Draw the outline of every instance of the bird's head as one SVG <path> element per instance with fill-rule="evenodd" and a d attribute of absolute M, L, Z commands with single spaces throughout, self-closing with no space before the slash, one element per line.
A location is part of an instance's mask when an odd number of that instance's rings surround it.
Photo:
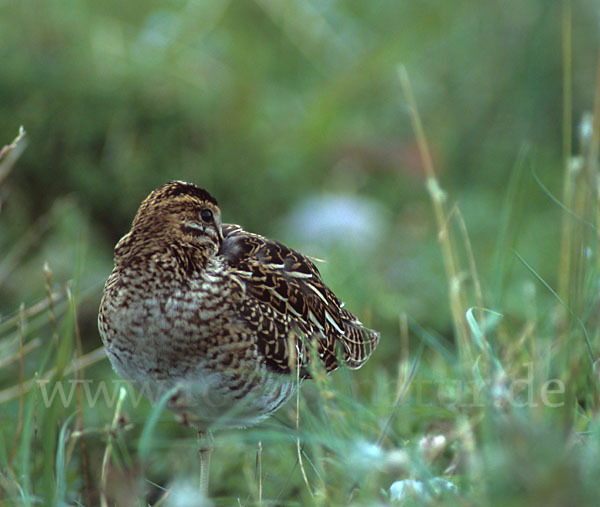
<path fill-rule="evenodd" d="M 216 199 L 205 190 L 192 184 L 179 181 L 171 181 L 153 191 L 141 204 L 133 221 L 131 231 L 123 240 L 128 237 L 126 252 L 134 245 L 138 248 L 137 254 L 148 253 L 172 248 L 201 250 L 204 257 L 216 255 L 223 241 L 221 213 Z"/>

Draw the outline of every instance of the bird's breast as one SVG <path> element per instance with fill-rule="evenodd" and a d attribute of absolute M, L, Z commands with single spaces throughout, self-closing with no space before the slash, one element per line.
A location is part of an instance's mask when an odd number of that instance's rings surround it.
<path fill-rule="evenodd" d="M 134 380 L 184 375 L 205 360 L 211 344 L 224 325 L 227 304 L 224 297 L 213 289 L 210 280 L 188 280 L 185 284 L 153 280 L 149 280 L 144 284 L 137 280 L 132 281 L 124 274 L 119 279 L 108 283 L 101 307 L 99 323 L 100 332 L 114 367 L 122 376 Z"/>

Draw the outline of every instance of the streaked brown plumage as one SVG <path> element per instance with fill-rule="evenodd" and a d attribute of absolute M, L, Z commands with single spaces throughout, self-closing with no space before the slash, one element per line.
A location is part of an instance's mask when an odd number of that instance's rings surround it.
<path fill-rule="evenodd" d="M 281 406 L 295 391 L 298 376 L 304 379 L 310 359 L 317 356 L 328 372 L 337 369 L 340 358 L 350 368 L 359 368 L 376 347 L 380 334 L 363 327 L 323 282 L 316 266 L 305 256 L 279 243 L 245 231 L 238 225 L 222 224 L 218 202 L 207 192 L 191 184 L 174 181 L 166 184 L 151 193 L 140 206 L 129 233 L 120 240 L 115 249 L 115 267 L 106 284 L 99 314 L 99 329 L 113 367 L 123 377 L 133 382 L 149 396 L 157 397 L 168 389 L 179 388 L 170 400 L 170 407 L 203 430 L 213 426 L 243 426 L 256 423 Z"/>

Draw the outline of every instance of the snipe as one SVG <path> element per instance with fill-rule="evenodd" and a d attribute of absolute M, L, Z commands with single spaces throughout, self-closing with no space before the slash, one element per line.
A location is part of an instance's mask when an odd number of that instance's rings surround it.
<path fill-rule="evenodd" d="M 155 190 L 140 205 L 130 230 L 115 247 L 115 266 L 106 283 L 99 313 L 99 330 L 112 365 L 118 374 L 153 396 L 175 389 L 169 407 L 202 432 L 214 426 L 245 426 L 255 424 L 280 407 L 296 391 L 297 379 L 309 376 L 307 368 L 311 360 L 319 360 L 327 371 L 337 369 L 340 360 L 351 368 L 359 368 L 374 350 L 380 334 L 364 327 L 323 282 L 316 266 L 305 256 L 275 241 L 244 231 L 239 225 L 223 224 L 218 203 L 208 192 L 191 184 L 174 180 Z"/>

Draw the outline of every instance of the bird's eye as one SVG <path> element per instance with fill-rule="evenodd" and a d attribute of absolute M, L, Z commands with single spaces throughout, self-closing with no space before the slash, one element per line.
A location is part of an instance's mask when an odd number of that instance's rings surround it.
<path fill-rule="evenodd" d="M 212 223 L 213 221 L 213 215 L 212 211 L 208 209 L 204 209 L 203 211 L 202 209 L 201 216 L 202 220 L 206 223 Z"/>

